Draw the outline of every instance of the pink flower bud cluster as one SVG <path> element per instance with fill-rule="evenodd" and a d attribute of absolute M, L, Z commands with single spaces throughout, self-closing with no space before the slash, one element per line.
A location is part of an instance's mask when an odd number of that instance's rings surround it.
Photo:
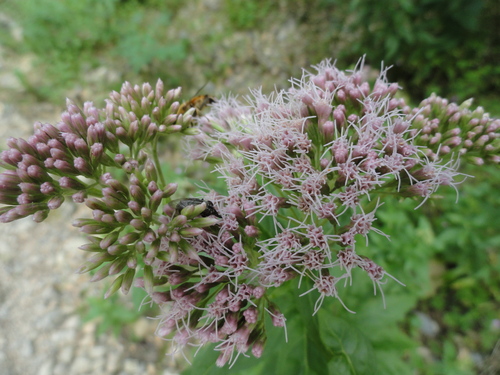
<path fill-rule="evenodd" d="M 183 270 L 181 266 L 192 266 L 203 262 L 198 252 L 187 240 L 195 238 L 202 238 L 206 227 L 210 228 L 220 220 L 216 217 L 206 217 L 207 203 L 188 205 L 179 213 L 172 205 L 171 197 L 177 190 L 177 184 L 164 182 L 157 162 L 156 147 L 158 136 L 177 132 L 191 134 L 192 117 L 177 114 L 180 88 L 164 93 L 163 83 L 159 80 L 154 89 L 148 84 L 136 87 L 125 82 L 120 92 L 113 92 L 104 109 L 99 109 L 89 102 L 81 109 L 71 102 L 67 101 L 67 111 L 62 114 L 62 121 L 55 126 L 47 124 L 35 124 L 35 134 L 26 141 L 22 139 L 9 139 L 9 149 L 1 153 L 1 163 L 7 170 L 0 175 L 0 203 L 5 205 L 0 210 L 1 222 L 8 222 L 33 214 L 35 221 L 41 221 L 47 217 L 49 211 L 58 208 L 69 194 L 76 203 L 84 203 L 92 212 L 92 218 L 78 219 L 72 224 L 88 235 L 89 242 L 80 248 L 95 254 L 79 268 L 81 273 L 96 270 L 90 281 L 98 281 L 110 276 L 115 277 L 107 296 L 121 289 L 126 295 L 133 284 L 137 271 L 144 267 L 144 286 L 151 295 L 156 284 L 164 285 L 165 281 L 160 275 L 153 276 L 153 265 L 162 264 L 164 276 L 173 271 L 172 277 L 166 279 L 174 285 L 181 285 L 192 272 Z M 178 267 L 172 270 L 165 266 L 167 262 Z"/>
<path fill-rule="evenodd" d="M 38 222 L 43 221 L 51 210 L 58 208 L 66 196 L 71 196 L 75 202 L 81 203 L 89 196 L 102 196 L 101 191 L 92 187 L 94 183 L 88 183 L 89 179 L 99 183 L 106 167 L 123 168 L 126 172 L 131 173 L 136 170 L 141 157 L 145 160 L 148 154 L 141 150 L 147 144 L 151 143 L 157 134 L 187 131 L 190 123 L 184 123 L 182 117 L 175 114 L 180 103 L 173 101 L 180 96 L 180 89 L 171 90 L 164 94 L 163 83 L 159 80 L 154 90 L 149 84 L 134 87 L 125 82 L 120 92 L 113 92 L 105 109 L 99 109 L 91 102 L 86 102 L 82 110 L 68 99 L 67 110 L 61 115 L 61 121 L 55 125 L 36 123 L 34 127 L 34 135 L 27 140 L 11 138 L 7 141 L 8 149 L 0 153 L 0 166 L 8 170 L 0 174 L 0 203 L 4 205 L 0 210 L 0 222 L 8 222 L 31 215 Z M 104 198 L 118 207 L 120 203 L 116 196 L 109 195 Z"/>
<path fill-rule="evenodd" d="M 484 112 L 483 108 L 479 107 L 471 111 L 472 98 L 459 105 L 434 95 L 422 101 L 419 107 L 413 109 L 408 115 L 408 120 L 412 119 L 413 126 L 416 135 L 418 131 L 417 143 L 427 148 L 424 152 L 433 159 L 452 153 L 461 155 L 463 159 L 471 160 L 475 165 L 482 165 L 486 163 L 500 163 L 500 119 L 490 118 L 489 114 Z"/>

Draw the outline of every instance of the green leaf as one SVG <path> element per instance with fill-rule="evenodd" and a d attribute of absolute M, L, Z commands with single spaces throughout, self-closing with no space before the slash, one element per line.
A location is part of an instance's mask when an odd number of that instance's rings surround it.
<path fill-rule="evenodd" d="M 372 365 L 372 360 L 374 355 L 372 346 L 370 342 L 364 334 L 354 326 L 344 319 L 337 317 L 332 317 L 332 321 L 321 332 L 324 341 L 328 346 L 330 350 L 335 354 L 328 367 L 331 373 L 338 374 L 368 374 Z"/>
<path fill-rule="evenodd" d="M 378 299 L 368 300 L 359 298 L 359 309 L 356 314 L 340 314 L 334 318 L 325 310 L 320 312 L 322 323 L 325 323 L 321 331 L 324 342 L 335 355 L 329 365 L 330 373 L 341 374 L 355 374 L 359 375 L 379 373 L 384 374 L 410 374 L 411 370 L 402 358 L 406 351 L 415 346 L 413 342 L 399 329 L 396 323 L 404 318 L 409 309 L 413 307 L 415 302 L 414 297 L 402 295 L 398 296 L 386 296 L 387 309 L 383 309 L 380 305 Z"/>
<path fill-rule="evenodd" d="M 298 300 L 297 306 L 300 314 L 299 319 L 301 320 L 303 327 L 300 333 L 303 335 L 302 342 L 306 346 L 302 348 L 306 363 L 304 364 L 311 370 L 310 374 L 322 374 L 327 367 L 332 354 L 325 346 L 321 339 L 320 328 L 320 324 L 317 315 L 313 315 L 314 311 L 315 300 L 312 293 L 309 293 Z"/>

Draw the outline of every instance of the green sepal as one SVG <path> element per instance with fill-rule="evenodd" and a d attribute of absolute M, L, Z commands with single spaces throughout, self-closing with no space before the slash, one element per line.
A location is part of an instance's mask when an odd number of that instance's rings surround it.
<path fill-rule="evenodd" d="M 105 300 L 106 299 L 118 291 L 122 285 L 125 275 L 126 274 L 122 274 L 115 278 L 115 279 L 108 290 L 106 292 L 104 296 Z"/>
<path fill-rule="evenodd" d="M 146 292 L 150 295 L 152 295 L 153 291 L 154 281 L 153 268 L 149 265 L 145 265 L 144 268 L 144 284 Z"/>
<path fill-rule="evenodd" d="M 125 295 L 128 294 L 129 291 L 134 279 L 135 273 L 135 269 L 133 269 L 129 268 L 124 275 L 123 281 L 121 287 L 122 291 Z"/>

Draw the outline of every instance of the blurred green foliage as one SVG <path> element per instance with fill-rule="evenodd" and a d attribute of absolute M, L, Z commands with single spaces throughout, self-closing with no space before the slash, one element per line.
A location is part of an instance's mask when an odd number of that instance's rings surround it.
<path fill-rule="evenodd" d="M 5 36 L 0 36 L 1 42 L 19 52 L 32 52 L 38 56 L 39 69 L 47 75 L 42 82 L 34 84 L 30 77 L 22 77 L 26 86 L 41 98 L 55 99 L 61 97 L 61 92 L 84 80 L 88 73 L 100 66 L 105 66 L 125 79 L 135 78 L 154 81 L 160 75 L 169 86 L 181 85 L 195 91 L 209 80 L 220 87 L 246 64 L 263 73 L 262 84 L 266 81 L 270 68 L 260 55 L 259 35 L 284 45 L 288 34 L 279 34 L 279 30 L 295 25 L 292 29 L 299 30 L 301 39 L 294 43 L 297 47 L 282 50 L 282 66 L 273 66 L 271 72 L 278 86 L 298 70 L 291 61 L 299 61 L 305 67 L 330 56 L 338 59 L 342 66 L 350 66 L 366 53 L 368 63 L 378 68 L 381 61 L 394 67 L 389 71 L 389 78 L 401 84 L 416 102 L 433 93 L 459 101 L 474 97 L 479 105 L 488 105 L 489 111 L 500 115 L 500 106 L 496 99 L 500 86 L 500 36 L 496 23 L 500 13 L 500 3 L 496 0 L 458 1 L 438 0 L 395 0 L 390 2 L 323 0 L 306 0 L 271 2 L 260 0 L 224 0 L 211 4 L 199 1 L 159 0 L 72 0 L 63 2 L 56 0 L 4 0 L 4 9 L 23 29 L 24 38 L 21 43 Z"/>
<path fill-rule="evenodd" d="M 82 308 L 81 314 L 83 322 L 95 321 L 97 325 L 96 335 L 99 335 L 111 332 L 116 336 L 126 333 L 130 334 L 129 325 L 144 316 L 153 316 L 157 311 L 141 305 L 147 295 L 144 290 L 137 288 L 132 288 L 130 292 L 131 295 L 126 297 L 126 303 L 125 298 L 115 294 L 106 299 L 101 296 L 93 297 L 88 297 L 84 308 Z"/>
<path fill-rule="evenodd" d="M 500 318 L 500 237 L 498 230 L 500 223 L 498 212 L 500 205 L 499 185 L 500 177 L 496 166 L 478 168 L 469 166 L 462 172 L 476 176 L 466 180 L 459 188 L 459 200 L 451 188 L 441 190 L 442 197 L 428 202 L 418 210 L 414 210 L 418 203 L 410 200 L 401 202 L 387 201 L 378 213 L 378 224 L 384 232 L 391 235 L 390 244 L 382 236 L 371 236 L 369 246 L 362 253 L 377 260 L 391 273 L 407 285 L 399 292 L 415 298 L 414 311 L 422 312 L 437 323 L 440 329 L 435 337 L 426 337 L 421 331 L 422 322 L 412 313 L 407 314 L 404 325 L 405 330 L 415 341 L 428 348 L 438 361 L 426 362 L 413 352 L 408 353 L 409 363 L 418 368 L 421 374 L 468 374 L 477 369 L 473 360 L 474 355 L 489 356 L 500 337 L 500 330 L 493 327 L 494 320 Z M 390 293 L 394 292 L 395 283 L 389 283 L 385 289 Z"/>
<path fill-rule="evenodd" d="M 271 12 L 279 9 L 276 3 L 263 0 L 250 1 L 246 0 L 224 0 L 224 9 L 232 27 L 237 30 L 264 29 L 266 26 L 266 18 Z"/>
<path fill-rule="evenodd" d="M 358 0 L 350 2 L 347 26 L 353 37 L 353 45 L 341 52 L 342 58 L 356 58 L 361 54 L 368 54 L 368 61 L 374 65 L 382 61 L 394 67 L 389 71 L 389 78 L 399 83 L 415 98 L 423 98 L 434 92 L 441 96 L 453 98 L 459 102 L 470 97 L 476 97 L 481 105 L 481 98 L 500 91 L 500 35 L 497 24 L 500 13 L 500 3 L 496 0 L 479 0 L 475 1 L 461 0 L 450 1 L 446 0 L 399 0 L 387 2 L 375 2 L 368 0 Z M 498 104 L 495 109 L 496 113 L 500 113 Z"/>
<path fill-rule="evenodd" d="M 21 43 L 4 36 L 1 41 L 17 53 L 33 53 L 36 57 L 37 70 L 44 79 L 31 79 L 18 72 L 22 81 L 29 90 L 41 99 L 60 100 L 62 92 L 85 80 L 85 75 L 101 66 L 113 67 L 115 73 L 122 75 L 148 72 L 148 67 L 159 61 L 168 61 L 175 65 L 185 59 L 187 51 L 187 41 L 182 39 L 165 43 L 164 34 L 171 21 L 171 10 L 176 8 L 169 1 L 71 0 L 62 2 L 57 0 L 31 0 L 21 1 L 7 0 L 5 8 L 23 30 L 23 39 Z M 173 73 L 165 76 L 166 84 L 172 85 L 177 83 Z"/>

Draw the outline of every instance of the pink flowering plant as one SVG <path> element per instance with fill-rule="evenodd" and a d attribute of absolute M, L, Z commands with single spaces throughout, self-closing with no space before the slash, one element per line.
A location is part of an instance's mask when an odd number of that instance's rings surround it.
<path fill-rule="evenodd" d="M 233 97 L 219 98 L 204 116 L 198 117 L 195 107 L 184 113 L 179 112 L 181 88 L 165 91 L 161 80 L 154 86 L 124 84 L 120 92 L 112 92 L 103 109 L 88 101 L 81 109 L 69 100 L 60 122 L 55 125 L 37 123 L 30 139 L 8 139 L 8 149 L 1 153 L 1 165 L 6 169 L 0 176 L 0 220 L 5 223 L 29 216 L 40 223 L 68 197 L 90 208 L 91 216 L 73 222 L 89 239 L 80 249 L 94 253 L 78 272 L 94 271 L 91 281 L 113 278 L 106 297 L 120 290 L 127 295 L 131 287 L 145 288 L 150 302 L 161 307 L 157 335 L 173 342 L 175 348 L 213 343 L 218 354 L 217 366 L 232 365 L 240 355 L 260 357 L 265 349 L 270 326 L 286 328 L 287 319 L 276 300 L 286 291 L 290 304 L 312 296 L 311 315 L 315 315 L 327 299 L 335 299 L 349 312 L 353 312 L 342 300 L 340 290 L 352 287 L 362 270 L 373 283 L 374 291 L 384 298 L 383 285 L 390 280 L 403 285 L 373 260 L 356 250 L 358 241 L 368 244 L 369 233 L 387 236 L 377 228 L 377 213 L 388 196 L 413 199 L 417 208 L 441 188 L 455 187 L 467 177 L 457 171 L 460 160 L 478 165 L 500 162 L 500 120 L 490 118 L 481 108 L 470 110 L 471 100 L 458 105 L 433 95 L 413 109 L 398 94 L 400 86 L 387 82 L 384 70 L 372 85 L 363 78 L 362 62 L 354 71 L 342 71 L 326 60 L 290 83 L 290 88 L 267 95 L 254 89 L 244 103 Z M 223 180 L 223 191 L 206 185 L 196 198 L 176 195 L 177 185 L 162 170 L 162 138 L 182 135 L 189 143 L 189 156 Z M 294 279 L 299 291 L 286 289 Z"/>

